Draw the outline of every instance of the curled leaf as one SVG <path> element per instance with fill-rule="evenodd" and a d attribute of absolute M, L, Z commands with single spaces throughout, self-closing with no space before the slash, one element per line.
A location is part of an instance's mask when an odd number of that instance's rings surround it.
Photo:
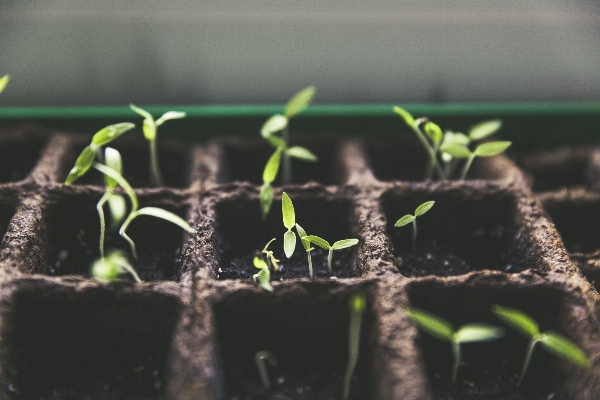
<path fill-rule="evenodd" d="M 258 257 L 255 256 L 253 260 L 253 266 L 254 264 L 255 268 L 262 269 L 267 269 L 268 267 L 267 263 L 262 258 Z"/>

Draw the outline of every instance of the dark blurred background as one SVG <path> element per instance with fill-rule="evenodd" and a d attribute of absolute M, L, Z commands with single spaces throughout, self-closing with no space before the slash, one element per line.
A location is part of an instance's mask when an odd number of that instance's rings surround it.
<path fill-rule="evenodd" d="M 314 83 L 318 89 L 315 103 L 461 102 L 516 101 L 584 101 L 600 99 L 600 6 L 598 0 L 455 0 L 359 1 L 275 0 L 163 1 L 0 0 L 0 75 L 11 74 L 12 80 L 2 96 L 2 105 L 119 105 L 131 102 L 146 104 L 283 103 L 300 88 Z"/>

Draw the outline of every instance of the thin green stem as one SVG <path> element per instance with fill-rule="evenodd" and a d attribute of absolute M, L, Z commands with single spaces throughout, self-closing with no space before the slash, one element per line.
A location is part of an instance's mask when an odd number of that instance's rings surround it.
<path fill-rule="evenodd" d="M 329 273 L 332 274 L 332 258 L 333 250 L 331 247 L 329 250 L 328 257 L 328 261 L 327 259 L 328 265 L 327 263 L 328 267 Z"/>
<path fill-rule="evenodd" d="M 525 358 L 523 364 L 519 380 L 517 384 L 517 386 L 521 386 L 523 380 L 531 360 L 534 348 L 538 341 L 535 335 L 529 342 Z"/>
<path fill-rule="evenodd" d="M 262 383 L 266 390 L 269 390 L 271 387 L 271 385 L 266 365 L 266 360 L 273 366 L 277 364 L 277 360 L 269 352 L 265 351 L 258 351 L 255 356 L 255 362 L 259 371 L 259 374 L 261 378 Z"/>
<path fill-rule="evenodd" d="M 126 230 L 135 217 L 137 217 L 137 213 L 134 211 L 129 214 L 129 215 L 121 227 L 119 231 L 119 235 L 123 237 L 126 241 L 127 240 L 130 245 L 131 250 L 133 256 L 136 261 L 138 260 L 136 249 L 136 246 L 132 239 L 126 234 Z"/>
<path fill-rule="evenodd" d="M 356 312 L 351 312 L 349 332 L 349 341 L 348 362 L 345 373 L 343 384 L 343 394 L 342 398 L 345 400 L 348 399 L 350 393 L 351 379 L 357 364 L 359 354 L 360 338 L 362 319 L 362 313 Z"/>
<path fill-rule="evenodd" d="M 460 180 L 465 180 L 466 177 L 469 169 L 470 169 L 472 163 L 475 158 L 475 154 L 472 154 L 467 161 L 463 169 Z"/>
<path fill-rule="evenodd" d="M 150 183 L 155 186 L 164 186 L 164 181 L 159 167 L 157 151 L 156 139 L 151 141 L 150 142 Z"/>
<path fill-rule="evenodd" d="M 412 250 L 415 251 L 416 249 L 417 231 L 417 218 L 415 217 L 416 218 L 412 221 L 413 227 L 413 233 Z"/>
<path fill-rule="evenodd" d="M 454 359 L 453 366 L 452 380 L 452 384 L 454 384 L 456 380 L 458 372 L 459 367 L 461 362 L 461 348 L 459 343 L 454 341 L 452 343 L 452 351 Z"/>
<path fill-rule="evenodd" d="M 103 195 L 97 204 L 96 208 L 99 215 L 100 221 L 100 230 L 99 249 L 100 257 L 104 259 L 104 250 L 105 226 L 105 218 L 103 208 L 104 205 L 110 196 L 111 192 L 107 190 Z"/>
<path fill-rule="evenodd" d="M 310 250 L 307 251 L 308 264 L 309 268 L 309 272 L 310 278 L 313 278 L 313 270 L 312 261 L 311 257 Z"/>
<path fill-rule="evenodd" d="M 414 131 L 418 138 L 421 142 L 428 154 L 430 159 L 430 162 L 442 180 L 446 180 L 445 175 L 440 166 L 437 160 L 436 153 L 427 140 L 425 136 L 418 127 L 417 122 L 411 126 L 412 130 Z M 432 173 L 431 176 L 426 176 L 427 179 L 433 179 Z"/>

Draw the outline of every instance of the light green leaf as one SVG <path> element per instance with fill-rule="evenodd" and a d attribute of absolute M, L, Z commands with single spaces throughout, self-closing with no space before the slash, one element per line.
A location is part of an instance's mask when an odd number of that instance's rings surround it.
<path fill-rule="evenodd" d="M 286 154 L 292 157 L 301 159 L 307 161 L 314 162 L 318 161 L 318 159 L 316 155 L 315 155 L 307 149 L 303 147 L 298 146 L 294 146 L 292 147 L 291 147 L 286 150 Z"/>
<path fill-rule="evenodd" d="M 312 100 L 316 92 L 316 88 L 314 86 L 310 86 L 303 89 L 291 98 L 287 104 L 285 108 L 285 116 L 290 118 L 298 114 L 304 110 Z"/>
<path fill-rule="evenodd" d="M 360 292 L 359 292 L 352 295 L 349 300 L 349 307 L 351 312 L 357 314 L 362 314 L 364 311 L 366 307 L 366 297 L 364 293 Z"/>
<path fill-rule="evenodd" d="M 272 183 L 275 179 L 277 175 L 279 169 L 282 149 L 278 148 L 272 155 L 269 159 L 265 167 L 263 174 L 263 182 L 268 184 Z"/>
<path fill-rule="evenodd" d="M 185 112 L 173 111 L 169 111 L 164 114 L 157 120 L 156 121 L 156 126 L 160 126 L 165 122 L 169 120 L 181 119 L 186 117 L 186 113 Z"/>
<path fill-rule="evenodd" d="M 66 179 L 65 184 L 69 185 L 81 177 L 89 170 L 93 163 L 96 154 L 94 149 L 92 146 L 88 146 L 83 149 L 82 153 L 78 157 L 74 166 L 69 173 Z"/>
<path fill-rule="evenodd" d="M 287 193 L 283 192 L 282 197 L 282 206 L 283 224 L 288 230 L 292 229 L 295 225 L 295 213 L 293 204 Z"/>
<path fill-rule="evenodd" d="M 452 145 L 448 146 L 444 146 L 441 148 L 441 152 L 442 151 L 449 154 L 454 157 L 459 158 L 467 158 L 471 157 L 471 151 L 465 146 L 455 145 Z"/>
<path fill-rule="evenodd" d="M 111 168 L 117 172 L 122 175 L 122 161 L 120 153 L 115 149 L 108 147 L 105 150 L 105 165 Z M 105 175 L 105 185 L 109 188 L 114 188 L 118 186 L 117 182 L 108 176 Z"/>
<path fill-rule="evenodd" d="M 413 117 L 410 113 L 403 109 L 397 106 L 394 106 L 393 109 L 394 112 L 402 117 L 407 125 L 411 127 L 413 127 L 415 123 L 415 121 Z"/>
<path fill-rule="evenodd" d="M 296 229 L 298 233 L 299 237 L 302 237 L 300 238 L 307 236 L 306 232 L 305 231 L 300 225 L 296 224 Z"/>
<path fill-rule="evenodd" d="M 289 258 L 292 256 L 295 249 L 296 243 L 296 236 L 294 232 L 292 231 L 287 231 L 284 235 L 284 252 L 287 258 Z"/>
<path fill-rule="evenodd" d="M 305 239 L 324 249 L 329 250 L 331 247 L 329 243 L 325 240 L 317 236 L 313 235 L 306 235 L 308 236 L 303 236 Z"/>
<path fill-rule="evenodd" d="M 449 131 L 447 131 L 444 136 L 444 139 L 441 146 L 442 149 L 447 146 L 455 145 L 460 146 L 466 146 L 470 144 L 470 140 L 467 136 L 462 133 L 456 133 Z"/>
<path fill-rule="evenodd" d="M 495 133 L 500 129 L 502 125 L 502 121 L 498 120 L 489 120 L 491 121 L 486 121 L 478 124 L 472 127 L 469 132 L 469 138 L 474 141 L 480 140 L 490 136 Z"/>
<path fill-rule="evenodd" d="M 273 136 L 269 136 L 265 138 L 274 148 L 279 149 L 285 149 L 287 146 L 285 141 L 279 137 L 274 135 Z"/>
<path fill-rule="evenodd" d="M 263 221 L 269 213 L 272 204 L 273 198 L 273 190 L 272 186 L 268 183 L 264 183 L 261 187 L 260 192 L 260 204 L 262 215 Z"/>
<path fill-rule="evenodd" d="M 505 151 L 512 143 L 509 141 L 499 141 L 495 142 L 486 143 L 482 144 L 477 147 L 474 152 L 476 156 L 481 157 L 488 157 L 496 155 L 501 153 Z"/>
<path fill-rule="evenodd" d="M 417 208 L 415 211 L 415 217 L 421 216 L 431 209 L 435 203 L 435 201 L 430 201 L 426 202 L 417 207 Z"/>
<path fill-rule="evenodd" d="M 262 259 L 263 258 L 257 257 L 255 256 L 253 260 L 253 264 L 256 268 L 261 269 L 267 269 L 268 267 L 268 266 L 267 262 Z"/>
<path fill-rule="evenodd" d="M 255 279 L 258 278 L 261 287 L 265 290 L 271 292 L 275 291 L 274 290 L 270 283 L 270 272 L 268 268 L 260 270 L 256 275 L 254 275 Z"/>
<path fill-rule="evenodd" d="M 427 135 L 432 141 L 433 143 L 438 144 L 442 141 L 443 138 L 443 134 L 441 128 L 436 124 L 434 122 L 428 121 L 424 126 L 424 130 Z"/>
<path fill-rule="evenodd" d="M 274 133 L 278 132 L 282 130 L 286 127 L 288 123 L 288 119 L 286 116 L 279 114 L 275 114 L 268 119 L 263 125 L 261 129 L 261 133 L 262 137 L 266 138 L 270 136 Z"/>
<path fill-rule="evenodd" d="M 394 226 L 397 227 L 405 226 L 406 225 L 414 221 L 416 216 L 408 214 L 404 216 L 397 221 Z"/>
<path fill-rule="evenodd" d="M 95 134 L 92 138 L 92 144 L 96 146 L 103 146 L 111 142 L 115 139 L 119 137 L 123 134 L 135 127 L 135 125 L 131 123 L 120 123 L 118 124 L 110 125 L 102 129 Z"/>
<path fill-rule="evenodd" d="M 332 248 L 333 250 L 337 250 L 346 248 L 351 247 L 358 244 L 359 240 L 357 239 L 345 239 L 343 240 L 337 241 L 333 243 Z"/>
<path fill-rule="evenodd" d="M 109 207 L 111 218 L 111 228 L 115 231 L 126 216 L 126 203 L 125 199 L 122 195 L 113 193 L 108 197 L 107 202 Z"/>
<path fill-rule="evenodd" d="M 132 211 L 136 211 L 139 205 L 137 197 L 133 189 L 121 174 L 110 168 L 104 165 L 98 163 L 94 163 L 93 166 L 99 171 L 115 180 L 125 191 L 129 197 L 132 203 Z"/>
<path fill-rule="evenodd" d="M 109 257 L 106 257 L 97 259 L 93 262 L 91 272 L 92 277 L 100 281 L 107 282 L 113 281 L 118 278 L 119 274 L 121 273 L 121 269 L 118 265 L 111 261 Z"/>
<path fill-rule="evenodd" d="M 539 327 L 536 321 L 520 310 L 508 307 L 498 305 L 494 305 L 491 310 L 496 316 L 499 319 L 516 330 L 527 338 L 531 338 L 539 333 Z"/>
<path fill-rule="evenodd" d="M 157 133 L 157 127 L 153 119 L 145 119 L 143 122 L 143 132 L 145 139 L 149 141 L 153 141 L 156 139 Z"/>
<path fill-rule="evenodd" d="M 155 207 L 146 207 L 136 211 L 136 215 L 144 215 L 151 216 L 165 220 L 174 224 L 180 227 L 189 233 L 197 233 L 184 219 L 173 213 L 163 209 Z"/>
<path fill-rule="evenodd" d="M 267 250 L 271 243 L 276 240 L 276 238 L 272 238 L 265 246 L 262 251 L 263 252 L 267 252 Z"/>
<path fill-rule="evenodd" d="M 9 82 L 10 80 L 9 74 L 4 76 L 0 77 L 0 92 L 1 94 Z"/>
<path fill-rule="evenodd" d="M 556 356 L 585 368 L 590 368 L 591 364 L 584 352 L 573 342 L 556 332 L 550 331 L 546 331 L 541 334 L 538 340 L 546 349 L 556 355 Z"/>
<path fill-rule="evenodd" d="M 302 244 L 306 251 L 309 252 L 313 250 L 315 249 L 311 247 L 311 242 L 305 238 L 307 238 L 307 236 L 305 236 L 301 238 L 301 240 Z"/>
<path fill-rule="evenodd" d="M 145 119 L 154 120 L 153 116 L 148 112 L 141 108 L 136 106 L 135 105 L 130 103 L 130 109 L 132 110 L 136 113 L 141 116 Z"/>
<path fill-rule="evenodd" d="M 491 325 L 482 323 L 474 323 L 461 326 L 453 336 L 453 340 L 457 343 L 480 342 L 495 340 L 504 336 L 505 330 L 501 327 Z"/>
<path fill-rule="evenodd" d="M 436 315 L 417 308 L 410 307 L 407 311 L 409 316 L 420 329 L 439 339 L 451 342 L 454 331 L 452 324 L 446 320 Z"/>

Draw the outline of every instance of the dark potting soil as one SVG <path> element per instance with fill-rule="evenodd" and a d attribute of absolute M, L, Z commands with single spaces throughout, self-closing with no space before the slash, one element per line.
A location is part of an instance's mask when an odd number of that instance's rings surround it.
<path fill-rule="evenodd" d="M 545 209 L 549 214 L 552 221 L 556 226 L 566 248 L 569 253 L 583 253 L 590 254 L 600 250 L 600 221 L 599 202 L 595 199 L 590 199 L 579 198 L 575 199 L 567 199 L 559 201 L 544 202 Z"/>
<path fill-rule="evenodd" d="M 23 139 L 19 140 L 17 139 L 0 143 L 0 183 L 13 182 L 19 181 L 27 177 L 37 162 L 41 154 L 45 144 L 45 140 L 41 137 L 27 136 Z"/>
<path fill-rule="evenodd" d="M 356 250 L 352 248 L 341 249 L 333 252 L 332 265 L 333 274 L 329 273 L 327 266 L 328 251 L 318 247 L 314 246 L 316 249 L 311 252 L 311 256 L 313 267 L 313 273 L 315 278 L 347 278 L 356 276 Z M 276 271 L 271 268 L 271 281 L 280 281 L 289 279 L 310 277 L 309 272 L 307 254 L 301 244 L 297 243 L 296 250 L 291 258 L 287 259 L 283 253 L 276 254 L 276 258 L 281 261 L 279 262 L 280 270 Z M 252 276 L 258 272 L 258 269 L 254 267 L 253 262 L 254 255 L 260 256 L 260 252 L 244 255 L 244 257 L 234 258 L 230 261 L 228 266 L 221 266 L 217 272 L 218 279 L 252 279 Z"/>

